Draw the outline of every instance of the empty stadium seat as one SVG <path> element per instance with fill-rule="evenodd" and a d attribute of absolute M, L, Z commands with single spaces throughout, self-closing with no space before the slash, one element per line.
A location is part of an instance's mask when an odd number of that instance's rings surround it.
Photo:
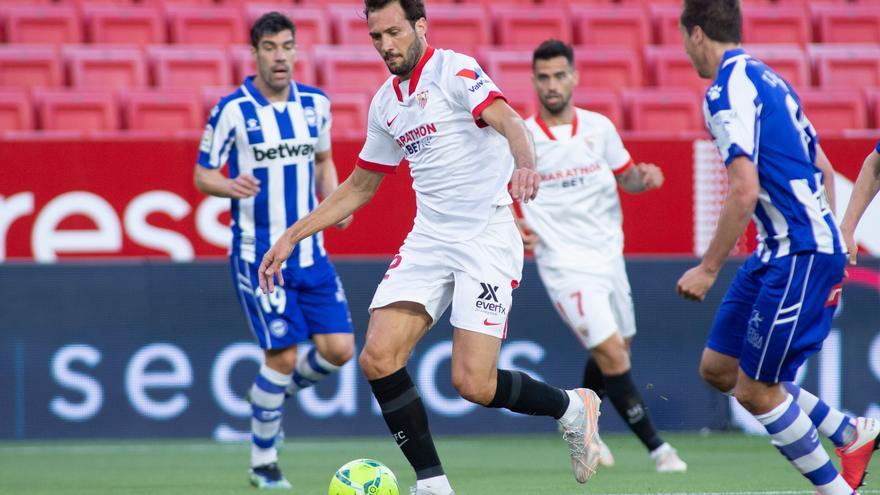
<path fill-rule="evenodd" d="M 482 5 L 488 7 L 500 3 L 496 0 L 456 0 L 460 3 L 465 4 L 469 4 Z M 532 6 L 535 2 L 532 0 L 506 0 L 502 3 L 509 5 L 528 6 Z M 454 3 L 449 0 L 441 0 L 447 3 Z"/>
<path fill-rule="evenodd" d="M 813 45 L 808 48 L 808 53 L 815 71 L 815 82 L 817 86 L 831 89 L 844 88 L 861 89 L 867 87 L 880 86 L 880 48 L 875 46 Z"/>
<path fill-rule="evenodd" d="M 242 44 L 246 43 L 247 31 L 239 9 L 230 7 L 216 7 L 206 8 L 198 6 L 186 6 L 174 5 L 166 8 L 166 15 L 169 21 L 172 42 L 179 44 L 220 45 Z"/>
<path fill-rule="evenodd" d="M 804 45 L 811 41 L 811 21 L 803 8 L 794 6 L 778 6 L 755 6 L 743 10 L 743 42 L 754 44 L 781 43 L 789 44 L 794 43 Z"/>
<path fill-rule="evenodd" d="M 484 68 L 486 72 L 504 93 L 519 91 L 534 91 L 531 81 L 532 73 L 532 52 L 525 50 L 515 50 L 491 49 L 486 51 L 483 56 L 486 61 Z"/>
<path fill-rule="evenodd" d="M 524 119 L 526 119 L 537 113 L 539 106 L 539 102 L 536 93 L 532 90 L 514 90 L 512 91 L 504 91 L 504 95 L 509 105 Z"/>
<path fill-rule="evenodd" d="M 119 116 L 115 100 L 104 91 L 86 90 L 81 91 L 71 90 L 42 90 L 34 92 L 34 99 L 37 105 L 39 118 L 39 129 L 46 130 L 109 131 L 119 129 Z"/>
<path fill-rule="evenodd" d="M 134 48 L 114 47 L 66 46 L 62 50 L 69 69 L 71 86 L 82 89 L 90 88 L 99 89 L 114 89 L 141 88 L 148 84 L 146 65 L 142 51 Z"/>
<path fill-rule="evenodd" d="M 221 99 L 231 94 L 237 90 L 238 86 L 208 86 L 200 88 L 201 92 L 202 104 L 204 111 L 203 117 L 206 119 L 208 114 Z"/>
<path fill-rule="evenodd" d="M 364 93 L 373 94 L 391 75 L 381 58 L 372 47 L 316 47 L 314 51 L 314 60 L 316 61 L 321 87 L 332 95 L 338 93 Z"/>
<path fill-rule="evenodd" d="M 164 43 L 166 39 L 164 24 L 164 19 L 156 8 L 152 7 L 117 6 L 98 5 L 84 7 L 83 12 L 88 34 L 89 41 L 93 43 L 110 44 L 143 45 Z"/>
<path fill-rule="evenodd" d="M 331 132 L 334 138 L 362 139 L 364 135 L 367 124 L 367 119 L 370 103 L 370 96 L 363 93 L 337 93 L 331 96 L 332 106 L 332 125 Z"/>
<path fill-rule="evenodd" d="M 626 129 L 634 131 L 662 131 L 666 132 L 695 131 L 705 129 L 701 111 L 702 101 L 698 92 L 686 89 L 645 88 L 637 89 L 623 90 L 621 94 L 627 116 L 626 121 Z"/>
<path fill-rule="evenodd" d="M 805 114 L 820 135 L 824 132 L 837 132 L 849 129 L 863 129 L 867 127 L 867 113 L 864 98 L 859 92 L 845 90 L 813 89 L 798 91 Z"/>
<path fill-rule="evenodd" d="M 643 71 L 639 54 L 627 47 L 610 47 L 576 47 L 574 55 L 575 67 L 579 74 L 578 88 L 596 88 L 619 89 L 623 87 L 637 87 L 643 85 Z"/>
<path fill-rule="evenodd" d="M 868 118 L 868 126 L 872 128 L 880 128 L 880 87 L 876 88 L 867 88 L 865 91 L 868 108 L 867 106 Z"/>
<path fill-rule="evenodd" d="M 541 5 L 548 6 L 553 6 L 560 7 L 564 9 L 573 6 L 607 6 L 616 3 L 615 0 L 542 0 Z"/>
<path fill-rule="evenodd" d="M 499 45 L 509 48 L 518 48 L 533 49 L 548 38 L 555 38 L 567 42 L 572 40 L 571 25 L 565 11 L 559 8 L 516 7 L 504 5 L 490 7 L 491 17 L 494 21 L 497 29 L 497 41 Z"/>
<path fill-rule="evenodd" d="M 18 87 L 28 89 L 38 87 L 54 87 L 63 85 L 63 74 L 61 62 L 56 48 L 52 46 L 0 44 L 0 87 Z"/>
<path fill-rule="evenodd" d="M 664 4 L 653 4 L 649 6 L 649 14 L 650 18 L 654 24 L 655 42 L 663 45 L 677 46 L 683 49 L 683 41 L 679 26 L 679 20 L 681 12 L 681 8 L 678 3 L 674 5 Z"/>
<path fill-rule="evenodd" d="M 824 43 L 880 43 L 880 8 L 876 5 L 817 5 L 811 7 L 817 29 L 817 41 Z"/>
<path fill-rule="evenodd" d="M 616 45 L 627 46 L 640 51 L 643 46 L 651 43 L 650 26 L 644 10 L 640 7 L 628 6 L 597 7 L 589 6 L 573 6 L 570 10 L 574 22 L 576 43 L 584 45 Z"/>
<path fill-rule="evenodd" d="M 479 5 L 441 5 L 435 6 L 431 5 L 427 37 L 432 46 L 460 51 L 472 55 L 473 48 L 489 44 L 492 40 L 490 22 L 483 7 Z"/>
<path fill-rule="evenodd" d="M 572 100 L 575 106 L 587 110 L 599 113 L 610 119 L 614 123 L 618 130 L 624 129 L 624 113 L 620 101 L 620 99 L 615 91 L 607 90 L 580 90 L 574 92 Z"/>
<path fill-rule="evenodd" d="M 766 64 L 787 81 L 797 90 L 810 87 L 810 67 L 804 50 L 799 45 L 750 45 L 745 47 L 748 53 Z"/>
<path fill-rule="evenodd" d="M 645 47 L 645 55 L 646 65 L 651 76 L 651 81 L 654 85 L 664 87 L 686 87 L 702 92 L 709 86 L 710 81 L 700 78 L 683 48 L 679 46 L 667 45 L 663 46 L 651 46 Z"/>
<path fill-rule="evenodd" d="M 294 22 L 296 29 L 295 37 L 298 50 L 309 49 L 317 45 L 323 45 L 331 43 L 330 28 L 328 20 L 324 10 L 319 8 L 298 6 L 293 6 L 289 4 L 249 4 L 247 10 L 248 27 L 252 24 L 262 15 L 270 11 L 277 11 L 288 16 Z"/>
<path fill-rule="evenodd" d="M 11 6 L 3 8 L 4 24 L 7 43 L 27 43 L 50 44 L 78 43 L 83 40 L 81 23 L 75 7 L 70 6 Z"/>
<path fill-rule="evenodd" d="M 0 131 L 17 131 L 30 130 L 34 129 L 33 108 L 30 96 L 27 91 L 20 89 L 11 89 L 5 88 L 0 90 Z"/>
<path fill-rule="evenodd" d="M 231 71 L 226 51 L 221 49 L 162 46 L 149 46 L 147 50 L 148 56 L 153 66 L 156 85 L 162 88 L 177 88 L 184 89 L 205 86 L 227 86 L 232 84 Z"/>
<path fill-rule="evenodd" d="M 256 65 L 250 47 L 246 46 L 233 46 L 229 48 L 234 71 L 234 83 L 239 83 L 243 81 L 245 77 L 256 74 Z M 311 50 L 301 49 L 297 51 L 293 79 L 299 82 L 310 85 L 316 85 L 316 76 Z"/>
<path fill-rule="evenodd" d="M 358 4 L 346 5 L 330 5 L 327 9 L 334 32 L 335 38 L 335 42 L 340 45 L 373 47 L 365 19 L 363 15 L 363 3 Z"/>
<path fill-rule="evenodd" d="M 121 96 L 126 129 L 135 130 L 164 131 L 195 130 L 202 128 L 205 124 L 200 96 L 194 91 L 167 91 L 146 90 L 127 92 Z"/>

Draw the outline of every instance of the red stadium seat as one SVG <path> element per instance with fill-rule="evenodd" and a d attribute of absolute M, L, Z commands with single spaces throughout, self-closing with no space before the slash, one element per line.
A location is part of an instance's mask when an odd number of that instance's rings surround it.
<path fill-rule="evenodd" d="M 588 6 L 607 6 L 615 4 L 615 0 L 543 0 L 540 5 L 551 6 L 549 5 L 560 7 L 564 9 L 573 6 L 585 5 Z"/>
<path fill-rule="evenodd" d="M 482 5 L 486 7 L 498 4 L 499 2 L 495 0 L 458 0 L 458 2 L 465 4 Z M 502 3 L 509 5 L 524 6 L 532 6 L 535 2 L 532 0 L 506 0 Z M 448 3 L 453 3 L 448 0 L 442 0 Z M 428 14 L 430 17 L 430 6 Z"/>
<path fill-rule="evenodd" d="M 539 106 L 539 102 L 536 94 L 534 90 L 515 90 L 513 91 L 505 91 L 504 95 L 509 105 L 524 119 L 526 119 L 537 113 Z"/>
<path fill-rule="evenodd" d="M 817 86 L 833 89 L 844 88 L 861 89 L 867 87 L 880 86 L 880 48 L 875 46 L 813 45 L 807 48 L 813 67 L 816 72 L 814 80 Z"/>
<path fill-rule="evenodd" d="M 678 1 L 675 5 L 663 4 L 653 4 L 649 6 L 649 14 L 654 24 L 655 42 L 658 44 L 676 46 L 683 50 L 683 41 L 679 25 L 679 20 L 681 12 L 681 8 Z"/>
<path fill-rule="evenodd" d="M 484 68 L 486 72 L 504 93 L 520 91 L 534 91 L 531 80 L 532 74 L 532 52 L 524 50 L 491 50 L 486 50 L 484 57 L 486 61 Z"/>
<path fill-rule="evenodd" d="M 119 115 L 115 100 L 104 91 L 41 90 L 35 92 L 34 96 L 39 112 L 40 129 L 47 130 L 109 131 L 119 129 Z"/>
<path fill-rule="evenodd" d="M 798 92 L 805 114 L 821 137 L 823 132 L 837 132 L 849 129 L 863 129 L 867 127 L 867 114 L 865 101 L 861 93 L 845 90 L 809 89 Z"/>
<path fill-rule="evenodd" d="M 231 59 L 233 65 L 235 78 L 234 82 L 243 82 L 245 77 L 256 74 L 256 65 L 250 47 L 246 46 L 233 46 L 229 48 Z M 297 81 L 309 85 L 316 85 L 316 76 L 311 50 L 301 49 L 296 52 L 296 60 L 293 77 Z"/>
<path fill-rule="evenodd" d="M 490 7 L 491 18 L 495 21 L 498 37 L 498 45 L 508 48 L 516 48 L 533 49 L 548 38 L 555 38 L 570 43 L 572 39 L 571 24 L 565 11 L 561 9 L 552 7 L 545 8 L 527 7 L 515 7 L 503 5 Z"/>
<path fill-rule="evenodd" d="M 197 130 L 205 125 L 200 97 L 195 91 L 148 91 L 141 91 L 127 92 L 122 95 L 123 107 L 123 112 L 127 129 L 134 130 L 165 131 Z"/>
<path fill-rule="evenodd" d="M 628 47 L 576 47 L 574 55 L 576 68 L 579 74 L 579 88 L 594 88 L 619 89 L 623 87 L 640 87 L 643 83 L 643 71 L 639 55 Z"/>
<path fill-rule="evenodd" d="M 880 128 L 880 88 L 867 88 L 865 92 L 868 105 L 868 120 L 869 118 L 868 126 L 872 128 Z"/>
<path fill-rule="evenodd" d="M 811 41 L 811 22 L 804 9 L 796 6 L 755 6 L 743 10 L 743 38 L 745 42 L 753 44 L 782 43 L 790 44 L 794 43 L 804 45 Z"/>
<path fill-rule="evenodd" d="M 796 91 L 810 86 L 810 70 L 807 56 L 799 45 L 750 45 L 745 47 L 750 55 L 766 64 L 793 86 Z"/>
<path fill-rule="evenodd" d="M 573 6 L 570 10 L 574 23 L 577 43 L 583 45 L 617 45 L 626 46 L 639 50 L 651 42 L 650 26 L 644 10 L 640 7 L 622 6 L 605 7 Z"/>
<path fill-rule="evenodd" d="M 430 7 L 428 30 L 427 37 L 432 46 L 460 51 L 472 55 L 473 48 L 491 44 L 491 33 L 490 22 L 483 7 L 478 5 L 443 5 L 435 6 Z"/>
<path fill-rule="evenodd" d="M 59 44 L 72 43 L 78 43 L 83 40 L 81 23 L 75 8 L 70 6 L 10 6 L 3 9 L 4 23 L 7 43 L 16 43 Z"/>
<path fill-rule="evenodd" d="M 216 7 L 206 8 L 199 6 L 186 6 L 174 5 L 166 8 L 166 14 L 170 24 L 171 42 L 179 44 L 221 45 L 246 44 L 247 32 L 239 9 L 228 7 Z"/>
<path fill-rule="evenodd" d="M 340 45 L 373 47 L 369 34 L 366 21 L 363 15 L 363 3 L 358 4 L 344 5 L 330 5 L 327 9 L 335 35 L 335 42 Z"/>
<path fill-rule="evenodd" d="M 203 116 L 206 120 L 208 114 L 221 99 L 231 94 L 237 90 L 237 86 L 210 86 L 201 88 L 202 105 L 205 111 Z"/>
<path fill-rule="evenodd" d="M 319 83 L 323 89 L 332 94 L 343 93 L 363 93 L 374 94 L 389 77 L 390 73 L 381 58 L 372 47 L 317 47 L 314 51 L 314 58 L 316 62 L 319 76 Z"/>
<path fill-rule="evenodd" d="M 576 107 L 599 113 L 609 118 L 620 131 L 624 126 L 624 113 L 620 101 L 620 99 L 615 91 L 605 90 L 583 90 L 574 92 L 572 100 Z"/>
<path fill-rule="evenodd" d="M 306 49 L 310 50 L 317 45 L 331 44 L 330 27 L 324 9 L 291 5 L 287 4 L 252 4 L 247 6 L 248 27 L 252 25 L 261 15 L 271 11 L 277 11 L 288 16 L 294 23 L 296 28 L 295 39 L 299 51 Z"/>
<path fill-rule="evenodd" d="M 685 87 L 704 92 L 711 82 L 700 78 L 689 58 L 682 47 L 667 45 L 665 46 L 649 46 L 645 48 L 645 58 L 648 71 L 652 75 L 651 80 L 654 85 L 664 87 Z"/>
<path fill-rule="evenodd" d="M 62 65 L 56 48 L 51 46 L 0 44 L 0 87 L 17 87 L 28 89 L 39 87 L 55 87 L 64 85 Z"/>
<path fill-rule="evenodd" d="M 115 89 L 138 88 L 147 86 L 147 72 L 143 54 L 141 49 L 117 47 L 65 46 L 63 50 L 64 57 L 68 65 L 70 76 L 71 86 L 82 89 Z"/>
<path fill-rule="evenodd" d="M 33 108 L 30 96 L 28 92 L 24 90 L 10 89 L 2 89 L 0 92 L 0 130 L 5 131 L 13 131 L 32 130 L 34 127 Z"/>
<path fill-rule="evenodd" d="M 83 12 L 90 42 L 94 43 L 109 44 L 143 45 L 164 43 L 166 39 L 164 21 L 158 10 L 152 7 L 128 7 L 99 5 L 84 7 Z"/>
<path fill-rule="evenodd" d="M 627 115 L 627 129 L 634 131 L 664 131 L 669 132 L 704 130 L 704 124 L 701 114 L 702 100 L 697 92 L 687 89 L 645 88 L 645 89 L 622 90 L 622 97 Z"/>
<path fill-rule="evenodd" d="M 146 50 L 153 66 L 156 85 L 162 88 L 170 88 L 186 89 L 203 86 L 227 86 L 232 84 L 230 66 L 226 51 L 222 49 L 161 46 L 151 46 Z"/>
<path fill-rule="evenodd" d="M 363 93 L 338 93 L 331 96 L 332 125 L 331 132 L 333 136 L 338 138 L 363 139 L 367 123 L 367 119 L 370 103 L 370 96 Z"/>
<path fill-rule="evenodd" d="M 811 7 L 817 28 L 817 41 L 824 43 L 880 43 L 880 8 L 876 5 L 817 5 Z"/>

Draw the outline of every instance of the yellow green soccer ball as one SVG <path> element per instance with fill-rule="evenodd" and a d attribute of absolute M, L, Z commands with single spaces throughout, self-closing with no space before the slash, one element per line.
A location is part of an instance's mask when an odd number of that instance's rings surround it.
<path fill-rule="evenodd" d="M 329 488 L 328 495 L 399 495 L 399 490 L 396 478 L 390 469 L 380 462 L 370 459 L 357 459 L 347 463 L 337 470 L 331 480 Z"/>

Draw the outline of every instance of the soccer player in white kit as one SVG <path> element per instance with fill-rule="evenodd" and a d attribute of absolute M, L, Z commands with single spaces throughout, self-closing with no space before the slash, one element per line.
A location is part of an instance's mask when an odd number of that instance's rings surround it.
<path fill-rule="evenodd" d="M 572 47 L 559 40 L 546 40 L 533 53 L 533 83 L 541 104 L 539 113 L 525 121 L 536 143 L 537 169 L 541 179 L 542 194 L 532 202 L 522 205 L 524 220 L 519 223 L 527 247 L 534 248 L 539 274 L 551 300 L 562 318 L 591 355 L 584 371 L 584 386 L 610 398 L 616 410 L 648 450 L 658 472 L 684 472 L 687 467 L 670 445 L 662 440 L 652 423 L 642 397 L 632 379 L 629 346 L 636 330 L 632 299 L 623 256 L 622 215 L 617 186 L 632 194 L 660 187 L 664 181 L 662 171 L 654 164 L 634 164 L 612 122 L 603 115 L 575 107 L 571 99 L 578 80 Z M 602 465 L 614 465 L 613 457 L 605 444 L 598 440 L 601 448 Z"/>
<path fill-rule="evenodd" d="M 880 190 L 880 141 L 875 148 L 865 159 L 860 172 L 853 186 L 853 190 L 845 213 L 841 222 L 841 229 L 848 251 L 849 263 L 855 265 L 857 260 L 858 246 L 855 240 L 855 231 L 862 216 L 870 203 Z"/>
<path fill-rule="evenodd" d="M 425 408 L 405 366 L 413 347 L 451 304 L 453 332 L 452 382 L 463 398 L 482 405 L 531 415 L 551 416 L 559 420 L 569 446 L 575 479 L 584 484 L 592 475 L 598 462 L 598 446 L 593 440 L 597 427 L 600 400 L 590 389 L 562 390 L 537 381 L 522 372 L 497 369 L 497 356 L 506 331 L 512 296 L 521 276 L 523 245 L 510 208 L 509 181 L 513 196 L 526 203 L 536 197 L 538 186 L 533 143 L 521 119 L 507 104 L 499 89 L 471 57 L 427 45 L 428 27 L 423 0 L 365 0 L 365 13 L 372 42 L 393 75 L 377 92 L 371 104 L 366 142 L 351 176 L 313 212 L 293 225 L 264 256 L 260 269 L 260 286 L 271 293 L 276 277 L 282 281 L 281 265 L 298 241 L 345 218 L 370 200 L 386 174 L 394 173 L 401 159 L 409 160 L 418 209 L 413 228 L 380 283 L 370 307 L 371 317 L 359 364 L 369 381 L 392 435 L 416 473 L 417 485 L 412 492 L 418 495 L 448 495 L 453 493 L 430 436 Z"/>

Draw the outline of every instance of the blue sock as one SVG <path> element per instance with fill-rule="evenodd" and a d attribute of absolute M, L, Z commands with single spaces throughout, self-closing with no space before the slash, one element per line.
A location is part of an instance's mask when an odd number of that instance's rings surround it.
<path fill-rule="evenodd" d="M 840 411 L 832 408 L 819 398 L 791 382 L 783 383 L 789 394 L 796 400 L 799 406 L 807 415 L 820 433 L 831 440 L 836 447 L 840 448 L 852 442 L 855 432 L 855 420 Z"/>
<path fill-rule="evenodd" d="M 253 467 L 277 462 L 277 452 L 274 445 L 276 435 L 280 430 L 285 390 L 292 377 L 284 374 L 267 367 L 264 363 L 261 367 L 250 392 L 252 412 L 251 426 L 252 430 L 252 446 L 251 463 Z"/>
<path fill-rule="evenodd" d="M 298 391 L 311 386 L 339 369 L 341 367 L 331 363 L 318 353 L 316 347 L 311 347 L 304 355 L 298 356 L 296 368 L 293 374 L 292 379 L 286 390 L 286 394 L 289 396 L 293 395 Z"/>

